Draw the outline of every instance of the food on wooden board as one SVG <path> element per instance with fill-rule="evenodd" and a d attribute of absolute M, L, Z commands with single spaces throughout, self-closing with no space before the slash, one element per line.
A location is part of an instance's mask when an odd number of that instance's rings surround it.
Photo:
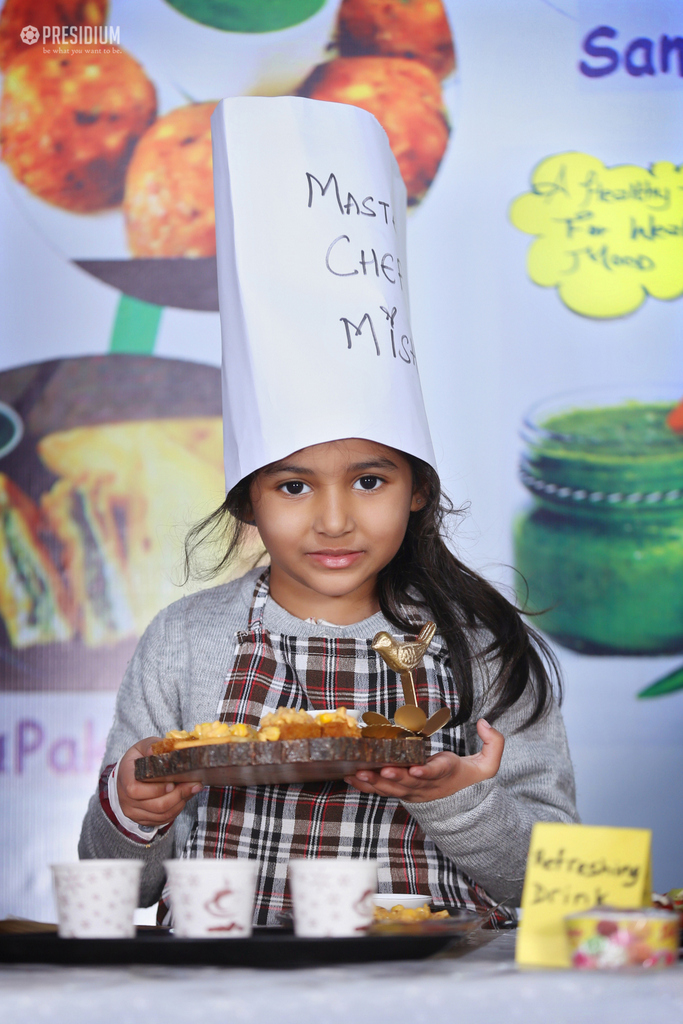
<path fill-rule="evenodd" d="M 358 724 L 345 708 L 340 706 L 333 711 L 320 712 L 314 717 L 306 711 L 289 708 L 278 708 L 275 712 L 264 714 L 258 730 L 243 723 L 230 724 L 218 721 L 199 724 L 190 732 L 183 730 L 170 730 L 164 739 L 152 745 L 152 754 L 157 755 L 189 747 L 220 743 L 269 742 L 327 737 L 338 738 L 360 738 L 361 734 Z"/>

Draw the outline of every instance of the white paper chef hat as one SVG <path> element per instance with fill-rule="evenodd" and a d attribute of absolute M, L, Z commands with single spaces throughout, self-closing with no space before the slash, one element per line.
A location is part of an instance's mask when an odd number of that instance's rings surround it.
<path fill-rule="evenodd" d="M 220 101 L 212 117 L 218 280 L 223 352 L 224 455 L 227 491 L 253 471 L 310 445 L 350 437 L 366 438 L 406 452 L 435 465 L 410 328 L 405 235 L 406 190 L 384 131 L 372 114 L 353 106 L 295 97 L 239 97 Z"/>

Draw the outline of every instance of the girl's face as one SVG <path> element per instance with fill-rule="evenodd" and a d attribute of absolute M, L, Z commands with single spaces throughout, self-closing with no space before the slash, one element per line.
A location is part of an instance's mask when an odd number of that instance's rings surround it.
<path fill-rule="evenodd" d="M 362 439 L 347 439 L 310 446 L 258 472 L 250 490 L 253 516 L 271 560 L 270 592 L 276 602 L 300 618 L 323 618 L 339 624 L 350 624 L 378 611 L 376 581 L 378 572 L 391 561 L 403 541 L 410 513 L 423 505 L 421 494 L 414 492 L 411 468 L 405 457 L 392 448 Z"/>

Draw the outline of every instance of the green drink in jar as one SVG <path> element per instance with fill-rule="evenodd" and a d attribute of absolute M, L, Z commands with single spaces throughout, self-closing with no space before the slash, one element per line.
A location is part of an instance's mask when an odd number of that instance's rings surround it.
<path fill-rule="evenodd" d="M 536 407 L 525 419 L 522 432 L 526 445 L 521 464 L 521 479 L 534 498 L 515 524 L 515 565 L 528 583 L 528 598 L 522 580 L 519 585 L 519 598 L 529 611 L 541 612 L 536 625 L 565 646 L 589 654 L 650 655 L 683 651 L 683 435 L 675 433 L 665 421 L 683 392 L 676 389 L 653 389 L 634 397 L 586 392 L 557 399 Z"/>

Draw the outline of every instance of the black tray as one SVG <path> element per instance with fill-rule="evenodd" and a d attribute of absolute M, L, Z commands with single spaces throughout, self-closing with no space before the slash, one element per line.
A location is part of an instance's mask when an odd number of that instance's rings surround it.
<path fill-rule="evenodd" d="M 423 959 L 462 939 L 473 926 L 468 922 L 469 927 L 445 929 L 427 933 L 383 934 L 344 938 L 301 938 L 282 928 L 258 928 L 250 939 L 186 939 L 174 937 L 167 929 L 139 929 L 135 939 L 62 939 L 53 933 L 0 935 L 0 963 L 43 963 L 82 966 L 94 966 L 156 964 L 184 966 L 233 966 L 275 969 L 378 961 Z"/>

